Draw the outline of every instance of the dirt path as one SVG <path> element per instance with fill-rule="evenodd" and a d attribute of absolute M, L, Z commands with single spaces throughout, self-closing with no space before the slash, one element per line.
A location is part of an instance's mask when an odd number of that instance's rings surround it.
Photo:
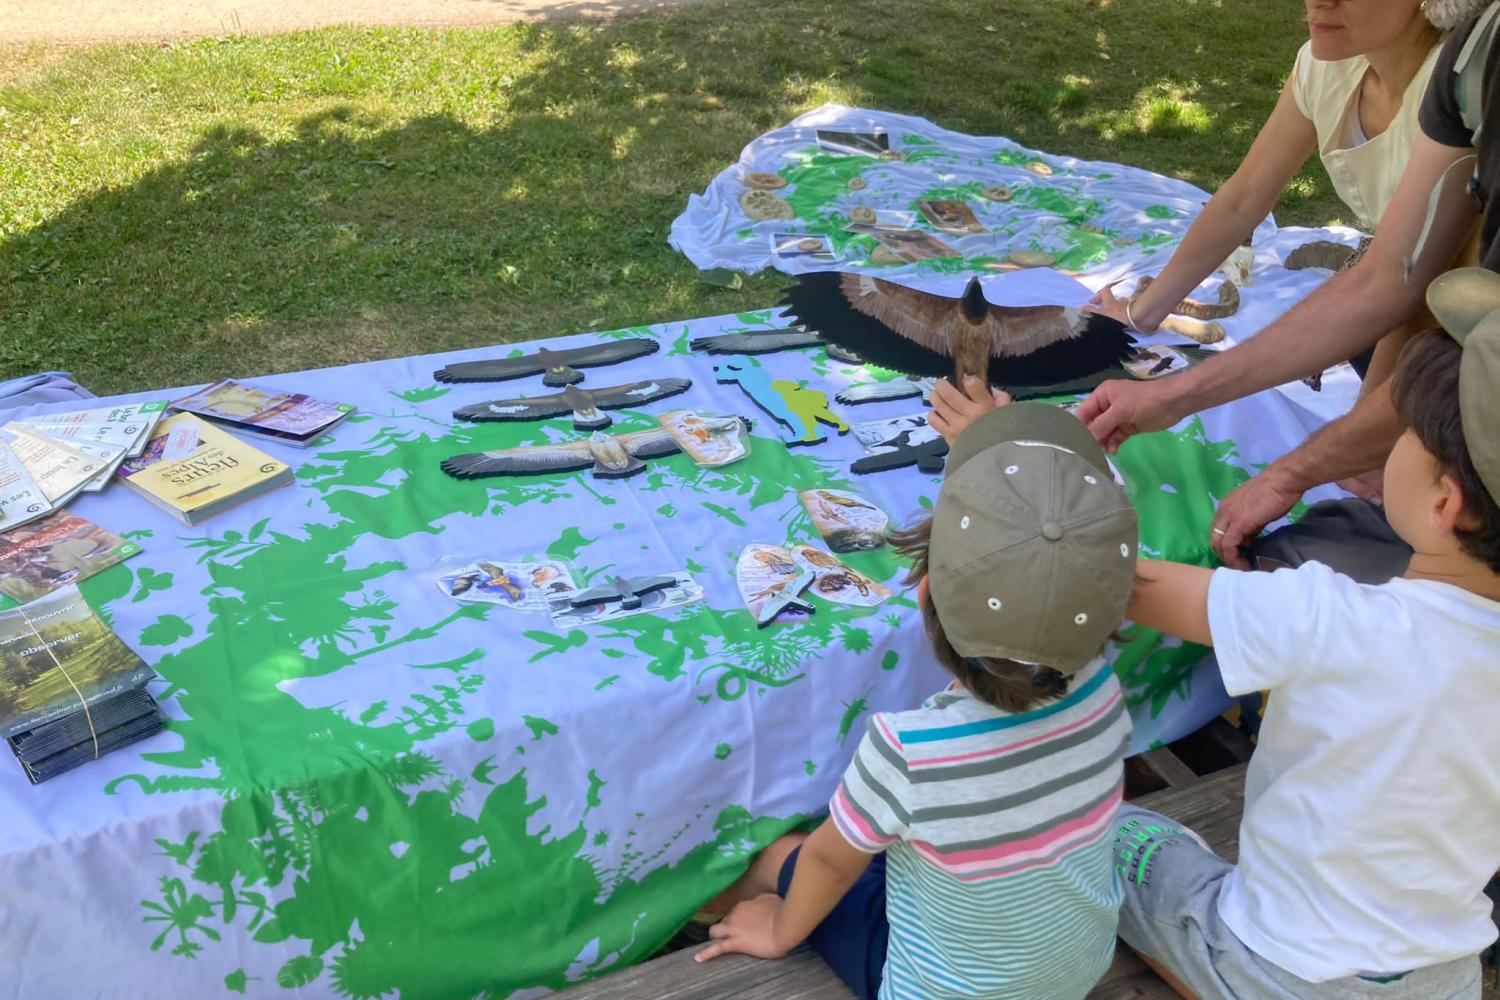
<path fill-rule="evenodd" d="M 383 0 L 112 0 L 0 0 L 0 44 L 75 44 L 106 41 L 166 40 L 240 33 L 264 34 L 341 24 L 424 26 L 478 26 L 557 18 L 606 17 L 681 5 L 694 0 Z"/>

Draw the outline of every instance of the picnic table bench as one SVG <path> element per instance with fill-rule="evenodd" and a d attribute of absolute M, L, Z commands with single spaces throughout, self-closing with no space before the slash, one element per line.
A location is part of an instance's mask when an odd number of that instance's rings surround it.
<path fill-rule="evenodd" d="M 778 963 L 735 954 L 702 966 L 691 959 L 695 950 L 689 947 L 566 991 L 566 1000 L 773 1000 L 851 1000 L 853 995 L 816 953 L 804 947 Z M 1136 803 L 1171 816 L 1202 835 L 1217 852 L 1231 859 L 1237 857 L 1237 835 L 1242 812 L 1245 766 L 1242 762 L 1195 781 L 1187 776 L 1193 773 L 1178 761 L 1175 768 L 1166 754 L 1160 754 L 1151 762 L 1156 772 L 1169 771 L 1183 780 L 1135 799 Z M 1176 1000 L 1177 994 L 1131 952 L 1120 944 L 1110 969 L 1090 994 L 1090 1000 Z M 1487 974 L 1483 1000 L 1500 1000 L 1500 992 Z"/>

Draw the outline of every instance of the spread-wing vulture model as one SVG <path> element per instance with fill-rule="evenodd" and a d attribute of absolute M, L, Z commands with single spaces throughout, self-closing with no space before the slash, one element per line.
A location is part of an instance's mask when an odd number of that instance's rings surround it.
<path fill-rule="evenodd" d="M 496 400 L 469 405 L 452 411 L 456 419 L 479 422 L 500 421 L 532 421 L 572 414 L 575 428 L 582 430 L 598 430 L 609 426 L 613 419 L 601 410 L 639 405 L 685 392 L 691 385 L 691 380 L 683 378 L 664 378 L 590 390 L 572 386 L 565 387 L 562 392 L 549 395 Z"/>
<path fill-rule="evenodd" d="M 973 375 L 1002 387 L 1057 383 L 1120 366 L 1135 342 L 1123 324 L 1102 315 L 1062 306 L 1003 307 L 989 304 L 977 279 L 971 279 L 959 299 L 925 292 L 866 275 L 837 272 L 804 273 L 785 295 L 786 315 L 827 342 L 857 353 L 866 362 L 916 375 L 965 377 Z"/>
<path fill-rule="evenodd" d="M 583 347 L 555 350 L 543 348 L 531 354 L 510 358 L 454 363 L 434 372 L 436 381 L 448 383 L 509 380 L 544 373 L 543 383 L 551 388 L 576 384 L 585 378 L 577 368 L 614 364 L 653 353 L 659 349 L 658 341 L 646 338 L 628 338 Z"/>
<path fill-rule="evenodd" d="M 442 470 L 457 478 L 468 479 L 502 475 L 528 475 L 591 468 L 595 478 L 623 478 L 643 471 L 646 467 L 642 459 L 664 456 L 680 450 L 676 440 L 664 427 L 612 435 L 596 431 L 586 438 L 576 441 L 456 455 L 441 462 Z"/>

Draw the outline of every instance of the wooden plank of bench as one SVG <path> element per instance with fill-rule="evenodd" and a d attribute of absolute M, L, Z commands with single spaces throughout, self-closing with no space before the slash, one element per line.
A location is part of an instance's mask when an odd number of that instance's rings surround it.
<path fill-rule="evenodd" d="M 691 960 L 695 949 L 685 949 L 601 978 L 566 992 L 568 1000 L 811 1000 L 852 1000 L 853 995 L 819 957 L 804 947 L 780 962 L 762 961 L 735 954 L 701 966 Z M 1190 786 L 1166 789 L 1143 796 L 1136 804 L 1172 817 L 1198 833 L 1223 857 L 1236 859 L 1238 828 L 1243 808 L 1244 764 L 1204 777 Z M 1089 994 L 1089 1000 L 1178 1000 L 1177 995 L 1127 948 L 1120 944 L 1109 970 Z M 1482 1000 L 1500 1000 L 1500 992 L 1487 974 Z"/>
<path fill-rule="evenodd" d="M 1171 750 L 1165 747 L 1160 747 L 1129 758 L 1125 763 L 1127 775 L 1132 775 L 1147 790 L 1144 794 L 1196 784 L 1201 777 L 1189 767 Z M 1132 781 L 1127 777 L 1127 795 L 1129 797 Z"/>
<path fill-rule="evenodd" d="M 1172 818 L 1202 836 L 1217 853 L 1233 862 L 1238 857 L 1238 829 L 1244 806 L 1243 794 L 1246 765 L 1240 764 L 1201 778 L 1197 783 L 1179 788 L 1169 788 L 1142 796 L 1131 804 L 1161 813 Z"/>
<path fill-rule="evenodd" d="M 616 972 L 565 992 L 568 1000 L 742 1000 L 852 1000 L 854 995 L 818 955 L 803 947 L 781 961 L 764 961 L 741 955 L 728 955 L 702 965 L 692 961 L 697 948 L 677 951 L 637 966 Z"/>

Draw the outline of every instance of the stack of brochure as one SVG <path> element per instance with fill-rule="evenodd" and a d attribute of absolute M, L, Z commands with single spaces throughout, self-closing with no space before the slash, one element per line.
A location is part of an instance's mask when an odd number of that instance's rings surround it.
<path fill-rule="evenodd" d="M 65 586 L 23 606 L 0 611 L 0 730 L 31 782 L 38 783 L 161 731 L 163 716 L 144 685 L 156 675 L 88 605 L 75 586 Z"/>
<path fill-rule="evenodd" d="M 78 493 L 101 490 L 124 459 L 141 454 L 166 407 L 164 400 L 44 415 L 10 422 L 0 428 L 0 532 L 13 528 L 63 507 Z"/>
<path fill-rule="evenodd" d="M 230 430 L 303 449 L 355 410 L 350 404 L 328 402 L 299 393 L 269 392 L 244 383 L 226 379 L 218 381 L 191 395 L 171 403 L 172 409 L 195 414 L 221 424 Z"/>

